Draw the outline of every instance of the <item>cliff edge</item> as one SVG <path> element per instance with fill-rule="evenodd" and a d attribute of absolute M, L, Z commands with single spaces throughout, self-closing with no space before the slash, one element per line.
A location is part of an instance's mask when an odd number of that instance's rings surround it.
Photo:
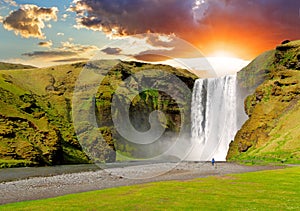
<path fill-rule="evenodd" d="M 248 94 L 244 102 L 245 111 L 249 118 L 243 125 L 236 135 L 234 141 L 230 144 L 230 148 L 226 160 L 233 161 L 270 162 L 295 163 L 300 163 L 300 67 L 300 41 L 284 41 L 281 45 L 277 46 L 275 50 L 269 51 L 261 55 L 238 73 L 238 80 L 241 91 Z"/>

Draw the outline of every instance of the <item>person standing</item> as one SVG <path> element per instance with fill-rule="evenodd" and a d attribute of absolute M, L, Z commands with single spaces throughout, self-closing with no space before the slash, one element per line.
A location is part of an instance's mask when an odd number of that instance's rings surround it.
<path fill-rule="evenodd" d="M 213 167 L 215 164 L 215 159 L 213 157 L 211 161 L 212 165 Z"/>

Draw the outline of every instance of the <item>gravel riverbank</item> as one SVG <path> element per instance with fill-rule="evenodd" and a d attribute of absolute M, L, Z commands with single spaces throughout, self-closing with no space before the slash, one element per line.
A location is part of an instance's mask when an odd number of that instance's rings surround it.
<path fill-rule="evenodd" d="M 182 162 L 178 164 L 170 163 L 166 163 L 140 164 L 121 167 L 114 167 L 104 170 L 99 170 L 94 166 L 85 167 L 81 166 L 80 169 L 84 172 L 68 171 L 65 172 L 57 170 L 53 172 L 50 171 L 46 174 L 38 174 L 38 168 L 35 168 L 35 174 L 26 173 L 20 176 L 21 180 L 16 180 L 17 178 L 12 172 L 10 176 L 5 176 L 10 170 L 0 171 L 1 178 L 0 189 L 0 204 L 29 200 L 33 200 L 58 196 L 74 193 L 103 189 L 121 186 L 168 180 L 186 180 L 195 178 L 226 174 L 247 172 L 279 168 L 283 167 L 263 166 L 247 166 L 231 163 L 217 163 L 217 168 L 213 167 L 210 163 Z"/>

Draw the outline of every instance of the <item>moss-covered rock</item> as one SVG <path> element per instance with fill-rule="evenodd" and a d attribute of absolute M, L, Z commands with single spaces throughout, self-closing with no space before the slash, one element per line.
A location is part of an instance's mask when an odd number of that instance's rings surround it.
<path fill-rule="evenodd" d="M 245 110 L 249 118 L 236 135 L 235 140 L 231 143 L 229 152 L 227 157 L 229 160 L 272 161 L 276 162 L 281 161 L 281 162 L 300 163 L 300 126 L 299 122 L 300 116 L 300 74 L 299 67 L 300 41 L 295 41 L 291 42 L 286 42 L 278 46 L 275 51 L 268 52 L 259 57 L 248 66 L 238 73 L 239 80 L 242 85 L 251 92 L 253 87 L 257 86 L 255 90 L 245 99 Z"/>
<path fill-rule="evenodd" d="M 94 99 L 95 109 L 93 115 L 97 115 L 98 128 L 90 134 L 90 122 L 80 122 L 75 134 L 72 115 L 72 102 L 73 92 L 80 72 L 87 66 L 94 68 L 101 75 L 102 61 L 95 61 L 88 63 L 79 63 L 45 68 L 12 70 L 11 68 L 22 68 L 19 66 L 4 64 L 0 74 L 0 167 L 47 165 L 96 162 L 100 161 L 111 162 L 116 160 L 116 151 L 125 148 L 129 154 L 139 150 L 128 145 L 122 137 L 116 131 L 113 126 L 111 110 L 112 97 L 119 86 L 131 75 L 145 69 L 161 69 L 176 76 L 192 89 L 194 81 L 197 77 L 186 70 L 177 69 L 163 65 L 156 65 L 134 62 L 112 62 L 108 72 L 100 85 L 97 93 Z M 136 114 L 143 118 L 148 118 L 152 110 L 159 109 L 167 112 L 167 122 L 165 126 L 168 131 L 179 131 L 180 122 L 178 106 L 172 101 L 171 97 L 162 92 L 154 90 L 146 90 L 134 98 L 130 107 L 130 114 L 133 124 L 140 130 L 147 130 L 148 124 L 146 120 L 142 125 Z M 86 105 L 82 110 L 83 114 L 90 111 L 92 105 Z M 128 101 L 128 95 L 118 95 L 121 101 Z M 138 83 L 148 82 L 142 77 L 134 79 Z M 87 138 L 84 144 L 79 142 L 78 137 Z M 174 84 L 166 84 L 167 89 L 174 89 Z M 97 138 L 98 133 L 102 133 L 103 141 Z M 26 69 L 33 67 L 21 66 Z"/>
<path fill-rule="evenodd" d="M 76 129 L 80 136 L 81 141 L 85 146 L 85 150 L 89 152 L 89 156 L 99 162 L 110 162 L 116 159 L 115 151 L 118 151 L 120 155 L 124 157 L 139 158 L 153 157 L 160 154 L 163 149 L 149 150 L 152 146 L 147 147 L 146 151 L 137 144 L 133 143 L 117 130 L 114 119 L 126 121 L 126 115 L 128 111 L 129 122 L 125 123 L 124 127 L 128 127 L 128 131 L 132 131 L 131 124 L 136 131 L 143 132 L 150 130 L 151 126 L 149 120 L 152 112 L 158 110 L 164 114 L 165 119 L 158 115 L 159 123 L 165 130 L 161 137 L 156 142 L 162 142 L 165 140 L 170 140 L 184 130 L 190 132 L 190 109 L 191 95 L 194 82 L 197 77 L 186 70 L 178 69 L 165 65 L 157 65 L 135 62 L 119 62 L 108 71 L 102 79 L 94 99 L 90 99 L 86 94 L 81 94 L 84 99 L 88 102 L 94 101 L 98 127 L 102 136 L 97 135 L 98 131 L 92 126 L 86 127 L 86 120 L 77 120 L 76 123 L 80 122 Z M 87 116 L 94 115 L 93 110 L 88 103 L 82 103 L 78 116 Z M 101 75 L 97 61 L 88 65 L 88 69 Z M 183 88 L 172 79 L 175 77 L 182 82 L 188 91 L 185 93 Z M 168 94 L 174 92 L 176 99 Z M 96 86 L 93 84 L 84 85 L 91 87 Z M 103 157 L 102 155 L 108 155 Z"/>
<path fill-rule="evenodd" d="M 62 154 L 61 137 L 58 130 L 55 128 L 50 128 L 46 131 L 39 130 L 35 124 L 26 119 L 21 118 L 17 117 L 7 117 L 0 114 L 0 134 L 1 142 L 0 155 L 1 159 L 18 160 L 25 160 L 29 163 L 33 165 L 49 165 L 60 164 L 62 161 Z"/>

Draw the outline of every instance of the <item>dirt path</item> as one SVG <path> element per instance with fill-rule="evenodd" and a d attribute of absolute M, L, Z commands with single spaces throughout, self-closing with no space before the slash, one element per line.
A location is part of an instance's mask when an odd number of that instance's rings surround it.
<path fill-rule="evenodd" d="M 39 174 L 42 176 L 38 177 L 38 173 L 34 174 L 24 173 L 20 176 L 21 180 L 9 181 L 8 180 L 16 179 L 11 172 L 11 176 L 6 176 L 6 183 L 4 177 L 4 171 L 0 171 L 0 174 L 2 179 L 0 185 L 0 204 L 29 200 L 33 200 L 58 196 L 68 194 L 115 187 L 159 181 L 170 180 L 185 180 L 216 175 L 220 175 L 264 170 L 269 169 L 281 168 L 283 167 L 261 166 L 245 166 L 232 163 L 217 163 L 217 168 L 214 167 L 209 163 L 182 162 L 175 166 L 174 163 L 160 163 L 128 166 L 124 167 L 116 167 L 103 170 L 96 170 L 95 166 L 93 167 L 85 167 L 81 170 L 85 172 L 68 171 L 65 173 L 61 170 L 50 171 L 46 174 Z M 35 177 L 24 179 L 24 178 L 33 176 Z M 31 173 L 35 171 L 30 169 Z M 8 175 L 9 170 L 6 171 Z"/>

